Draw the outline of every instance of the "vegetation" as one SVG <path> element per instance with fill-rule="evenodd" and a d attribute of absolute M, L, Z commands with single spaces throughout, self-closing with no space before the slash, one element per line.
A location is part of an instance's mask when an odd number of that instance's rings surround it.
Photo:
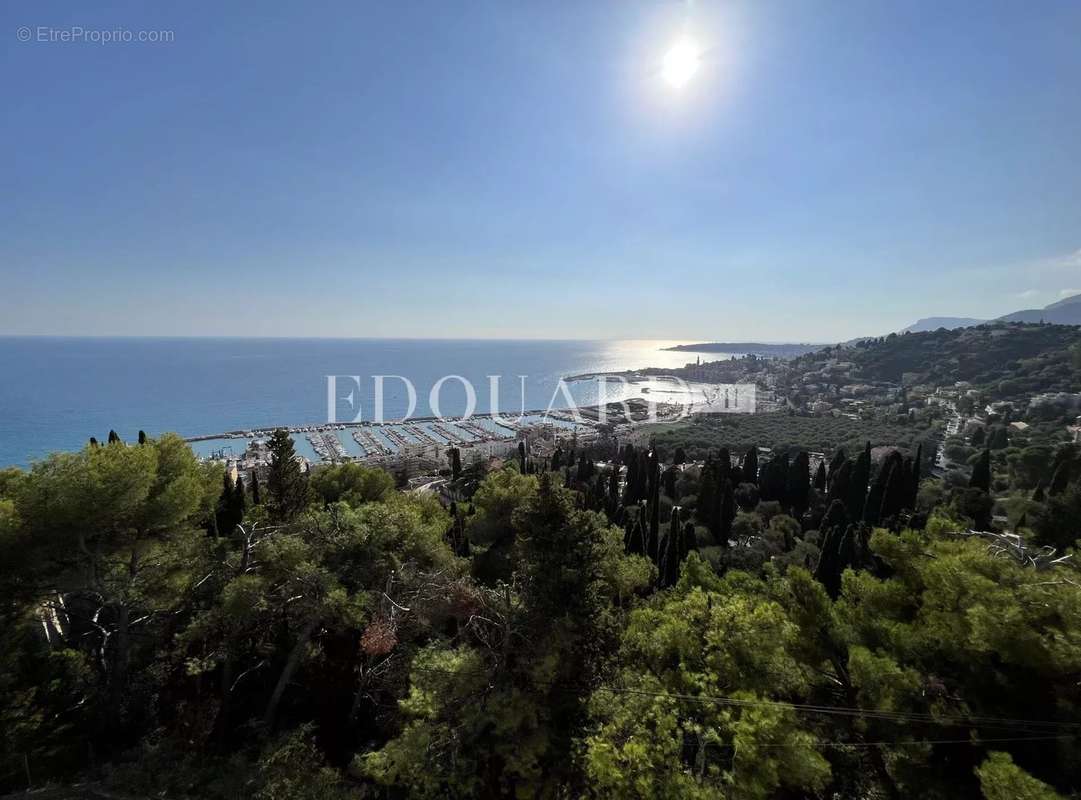
<path fill-rule="evenodd" d="M 879 421 L 827 416 L 807 416 L 783 413 L 747 415 L 743 414 L 695 416 L 676 423 L 664 423 L 644 428 L 646 438 L 651 438 L 665 453 L 679 448 L 692 458 L 703 458 L 707 452 L 724 447 L 740 452 L 756 445 L 794 454 L 801 450 L 829 453 L 842 449 L 855 452 L 870 440 L 873 447 L 891 447 L 913 453 L 921 444 L 928 458 L 932 457 L 939 434 L 930 422 L 902 424 Z"/>
<path fill-rule="evenodd" d="M 97 443 L 0 476 L 0 790 L 87 782 L 114 796 L 192 798 L 514 798 L 1065 797 L 1081 790 L 1081 576 L 1072 560 L 1081 514 L 1081 449 L 1063 439 L 1061 420 L 1035 420 L 1024 430 L 989 415 L 943 444 L 952 468 L 940 479 L 930 470 L 940 434 L 935 421 L 889 422 L 776 414 L 704 418 L 658 428 L 650 444 L 562 450 L 536 462 L 526 447 L 493 473 L 452 453 L 446 494 L 398 491 L 391 475 L 353 463 L 303 470 L 287 434 L 273 436 L 269 469 L 237 477 L 199 461 L 176 436 Z M 896 369 L 896 339 L 864 346 L 867 369 Z M 1036 339 L 1058 333 L 1030 325 Z"/>
<path fill-rule="evenodd" d="M 950 330 L 944 329 L 916 334 L 892 334 L 882 339 L 865 339 L 852 346 L 837 346 L 799 357 L 791 362 L 794 370 L 813 370 L 831 358 L 840 358 L 855 365 L 858 378 L 873 381 L 950 386 L 959 380 L 993 390 L 998 400 L 1025 398 L 1040 392 L 1081 392 L 1081 372 L 1077 369 L 1081 355 L 1081 328 L 1075 326 L 1026 323 L 991 323 L 975 327 Z"/>

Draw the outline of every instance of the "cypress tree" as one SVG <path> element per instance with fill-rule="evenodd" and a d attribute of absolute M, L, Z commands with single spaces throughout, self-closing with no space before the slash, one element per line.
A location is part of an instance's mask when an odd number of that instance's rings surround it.
<path fill-rule="evenodd" d="M 664 482 L 664 491 L 667 496 L 673 500 L 677 500 L 676 491 L 676 477 L 679 471 L 673 467 L 670 467 L 663 472 Z"/>
<path fill-rule="evenodd" d="M 271 454 L 267 480 L 268 504 L 273 517 L 280 520 L 290 520 L 308 504 L 308 488 L 307 479 L 296 459 L 294 442 L 286 429 L 276 429 L 271 436 L 267 446 Z"/>
<path fill-rule="evenodd" d="M 98 440 L 96 438 L 92 436 L 89 440 L 89 444 L 91 448 L 95 448 L 99 446 Z"/>
<path fill-rule="evenodd" d="M 843 527 L 848 525 L 849 521 L 849 515 L 843 502 L 839 499 L 835 499 L 830 504 L 825 515 L 820 524 L 820 530 L 824 533 L 836 527 Z"/>
<path fill-rule="evenodd" d="M 716 534 L 716 523 L 713 517 L 717 493 L 712 462 L 707 461 L 701 470 L 696 514 L 699 522 L 709 529 L 712 533 Z"/>
<path fill-rule="evenodd" d="M 865 504 L 870 479 L 871 461 L 871 451 L 870 444 L 868 441 L 865 448 L 857 458 L 853 467 L 848 489 L 848 497 L 846 505 L 851 516 L 857 520 L 861 518 Z"/>
<path fill-rule="evenodd" d="M 628 444 L 624 450 L 623 457 L 623 461 L 627 469 L 626 480 L 623 493 L 623 504 L 628 506 L 636 504 L 639 498 L 634 496 L 634 487 L 637 481 L 638 461 L 632 444 Z"/>
<path fill-rule="evenodd" d="M 733 487 L 730 480 L 726 480 L 720 492 L 721 503 L 720 507 L 718 536 L 720 547 L 729 547 L 732 525 L 737 513 Z"/>
<path fill-rule="evenodd" d="M 620 468 L 618 463 L 613 463 L 611 470 L 609 474 L 607 500 L 609 514 L 613 516 L 616 514 L 620 506 L 619 497 L 619 480 Z"/>
<path fill-rule="evenodd" d="M 254 507 L 261 503 L 260 486 L 257 474 L 254 469 L 251 474 L 251 487 L 252 503 Z"/>
<path fill-rule="evenodd" d="M 784 503 L 789 465 L 788 455 L 776 456 L 761 466 L 758 482 L 761 500 L 766 501 L 776 501 Z"/>
<path fill-rule="evenodd" d="M 679 507 L 673 507 L 670 519 L 669 529 L 665 537 L 664 545 L 658 573 L 659 586 L 663 588 L 673 586 L 678 580 L 680 566 L 683 554 L 682 535 L 682 528 L 680 524 L 680 512 Z"/>
<path fill-rule="evenodd" d="M 894 458 L 901 458 L 897 450 L 892 450 L 882 462 L 874 480 L 870 484 L 862 515 L 862 520 L 871 527 L 879 524 L 882 504 L 885 491 L 885 485 L 893 465 Z"/>
<path fill-rule="evenodd" d="M 113 444 L 122 442 L 119 436 L 114 430 L 110 430 L 108 437 L 108 444 Z"/>
<path fill-rule="evenodd" d="M 809 505 L 810 476 L 809 455 L 805 450 L 800 452 L 787 470 L 785 492 L 785 503 L 797 519 L 805 513 Z"/>
<path fill-rule="evenodd" d="M 1006 427 L 1001 425 L 996 425 L 992 430 L 988 440 L 988 447 L 993 450 L 1000 450 L 1008 447 L 1008 433 Z"/>
<path fill-rule="evenodd" d="M 628 543 L 626 549 L 628 554 L 644 556 L 647 554 L 646 532 L 643 523 L 644 514 L 640 506 L 638 512 L 632 519 L 628 516 Z"/>
<path fill-rule="evenodd" d="M 233 527 L 242 522 L 247 508 L 247 498 L 243 478 L 239 473 L 234 486 L 233 498 L 231 506 L 231 512 L 232 516 L 235 521 Z"/>
<path fill-rule="evenodd" d="M 984 444 L 986 436 L 984 428 L 981 426 L 976 428 L 971 437 L 971 445 L 974 447 L 978 447 Z"/>
<path fill-rule="evenodd" d="M 917 506 L 919 486 L 921 478 L 922 460 L 922 443 L 917 446 L 916 454 L 909 473 L 910 479 L 908 491 L 907 506 L 910 510 L 915 510 Z"/>
<path fill-rule="evenodd" d="M 969 487 L 980 489 L 985 492 L 990 492 L 991 480 L 990 449 L 985 448 L 973 468 L 969 483 Z"/>
<path fill-rule="evenodd" d="M 1070 462 L 1064 458 L 1055 469 L 1048 487 L 1047 494 L 1050 496 L 1056 496 L 1062 494 L 1066 489 L 1069 484 L 1071 475 Z"/>
<path fill-rule="evenodd" d="M 828 481 L 832 481 L 834 473 L 848 460 L 844 448 L 839 448 L 834 455 L 829 464 Z"/>
<path fill-rule="evenodd" d="M 698 549 L 697 537 L 694 524 L 690 522 L 685 522 L 683 533 L 684 557 L 691 551 Z"/>
<path fill-rule="evenodd" d="M 447 454 L 450 462 L 452 481 L 457 482 L 461 475 L 461 466 L 460 449 L 456 447 L 448 448 Z"/>
<path fill-rule="evenodd" d="M 526 455 L 525 443 L 521 440 L 518 444 L 518 450 L 520 473 L 524 475 L 527 474 Z"/>
<path fill-rule="evenodd" d="M 687 462 L 686 455 L 684 449 L 681 447 L 677 447 L 674 452 L 673 463 L 676 465 L 681 465 Z"/>
<path fill-rule="evenodd" d="M 837 469 L 831 471 L 828 476 L 828 488 L 827 497 L 831 502 L 836 501 L 847 502 L 852 471 L 854 461 L 846 459 Z"/>
<path fill-rule="evenodd" d="M 759 471 L 757 446 L 752 445 L 748 450 L 744 457 L 742 465 L 743 481 L 748 483 L 757 484 Z"/>
<path fill-rule="evenodd" d="M 815 475 L 813 483 L 814 488 L 820 493 L 824 492 L 826 488 L 826 480 L 827 476 L 825 460 L 824 459 L 819 462 Z"/>
<path fill-rule="evenodd" d="M 894 519 L 906 508 L 913 508 L 909 504 L 909 475 L 911 471 L 911 461 L 905 462 L 899 455 L 888 463 L 888 471 L 884 483 L 880 504 L 879 521 L 885 521 Z"/>
<path fill-rule="evenodd" d="M 649 461 L 650 500 L 649 507 L 649 528 L 648 555 L 655 564 L 659 563 L 659 517 L 660 495 L 660 471 L 656 451 L 651 449 Z"/>
<path fill-rule="evenodd" d="M 138 435 L 138 445 L 145 445 L 147 442 L 147 436 L 144 430 L 139 430 Z"/>
<path fill-rule="evenodd" d="M 215 527 L 219 535 L 230 535 L 235 527 L 234 516 L 234 511 L 236 500 L 235 485 L 229 471 L 225 471 L 223 475 L 222 489 L 216 505 L 215 518 Z"/>
<path fill-rule="evenodd" d="M 1041 480 L 1034 489 L 1031 499 L 1035 502 L 1041 503 L 1045 501 L 1045 491 L 1043 482 Z"/>

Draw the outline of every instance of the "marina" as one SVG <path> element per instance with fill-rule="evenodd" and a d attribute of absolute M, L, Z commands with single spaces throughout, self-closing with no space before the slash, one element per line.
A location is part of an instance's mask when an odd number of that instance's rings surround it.
<path fill-rule="evenodd" d="M 351 462 L 366 463 L 385 467 L 406 459 L 416 459 L 437 464 L 445 461 L 449 448 L 457 448 L 475 457 L 504 455 L 517 447 L 517 441 L 538 437 L 557 438 L 572 435 L 587 439 L 597 433 L 596 426 L 588 421 L 577 422 L 535 410 L 513 419 L 489 415 L 458 419 L 420 418 L 384 423 L 365 422 L 294 426 L 285 427 L 293 441 L 298 458 L 308 465 Z M 243 471 L 262 468 L 270 461 L 265 443 L 275 428 L 231 431 L 213 435 L 189 437 L 187 441 L 200 458 L 228 462 Z"/>

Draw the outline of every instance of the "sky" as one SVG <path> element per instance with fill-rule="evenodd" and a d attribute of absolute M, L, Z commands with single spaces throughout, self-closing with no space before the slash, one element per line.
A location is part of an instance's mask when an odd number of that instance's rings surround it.
<path fill-rule="evenodd" d="M 939 2 L 764 0 L 741 2 L 505 0 L 224 4 L 10 0 L 0 10 L 0 149 L 0 334 L 340 336 L 828 341 L 889 332 L 931 315 L 989 317 L 1049 303 L 1081 289 L 1081 8 L 1077 0 Z M 684 39 L 702 52 L 698 72 L 679 90 L 667 84 L 660 68 L 665 52 Z"/>

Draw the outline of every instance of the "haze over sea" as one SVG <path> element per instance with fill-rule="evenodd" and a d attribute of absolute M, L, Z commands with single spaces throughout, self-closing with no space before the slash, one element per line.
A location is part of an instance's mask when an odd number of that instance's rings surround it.
<path fill-rule="evenodd" d="M 416 416 L 432 415 L 428 393 L 441 376 L 455 374 L 468 379 L 477 389 L 477 413 L 490 412 L 489 375 L 501 375 L 499 411 L 515 415 L 523 406 L 520 375 L 525 375 L 524 407 L 528 410 L 567 406 L 561 393 L 554 398 L 560 377 L 582 373 L 683 365 L 697 357 L 691 352 L 666 352 L 660 349 L 680 342 L 652 341 L 153 338 L 0 337 L 0 465 L 27 465 L 53 451 L 79 449 L 92 435 L 103 441 L 113 428 L 126 440 L 134 440 L 140 428 L 152 436 L 171 430 L 188 437 L 245 429 L 325 423 L 327 419 L 327 375 L 360 375 L 362 420 L 373 420 L 374 374 L 407 376 L 418 388 Z M 459 381 L 449 380 L 440 391 L 440 412 L 449 417 L 465 411 L 466 393 Z M 407 394 L 401 381 L 386 380 L 384 417 L 393 420 L 407 413 Z M 597 401 L 597 383 L 589 381 L 570 384 L 577 403 L 586 404 Z M 353 418 L 347 405 L 338 404 L 339 421 Z M 611 400 L 621 396 L 617 385 L 606 390 Z M 342 380 L 338 394 L 344 397 L 352 386 Z M 713 353 L 702 359 L 717 360 L 725 355 Z"/>

